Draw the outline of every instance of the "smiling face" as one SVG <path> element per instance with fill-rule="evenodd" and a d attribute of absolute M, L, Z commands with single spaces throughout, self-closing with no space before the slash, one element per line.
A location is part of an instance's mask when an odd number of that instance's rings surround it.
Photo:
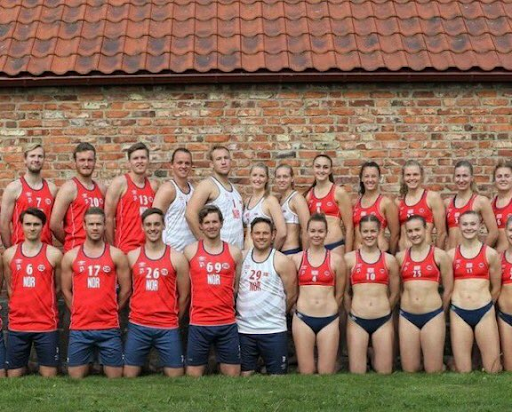
<path fill-rule="evenodd" d="M 145 218 L 142 224 L 144 233 L 145 233 L 146 240 L 153 243 L 159 241 L 162 237 L 162 233 L 164 228 L 164 224 L 163 217 L 156 213 L 150 215 Z"/>
<path fill-rule="evenodd" d="M 292 189 L 294 180 L 291 171 L 288 167 L 279 167 L 276 171 L 275 180 L 276 186 L 277 184 L 277 189 L 281 192 L 285 192 L 290 189 Z"/>
<path fill-rule="evenodd" d="M 479 215 L 474 213 L 464 214 L 459 218 L 459 227 L 461 234 L 465 239 L 470 240 L 477 238 L 479 234 L 481 223 L 481 219 Z"/>
<path fill-rule="evenodd" d="M 454 169 L 454 180 L 456 187 L 457 191 L 464 191 L 471 188 L 471 185 L 473 181 L 473 177 L 470 169 L 466 166 L 461 166 Z"/>
<path fill-rule="evenodd" d="M 266 168 L 256 166 L 251 169 L 250 176 L 250 181 L 251 185 L 254 190 L 266 190 L 266 186 L 268 182 L 268 175 L 265 169 Z"/>
<path fill-rule="evenodd" d="M 313 165 L 313 169 L 316 182 L 323 182 L 329 179 L 329 176 L 332 172 L 332 163 L 330 159 L 324 156 L 319 156 L 314 160 Z"/>
<path fill-rule="evenodd" d="M 274 238 L 274 234 L 271 230 L 271 228 L 269 224 L 265 222 L 259 222 L 254 225 L 251 231 L 251 236 L 253 243 L 254 248 L 260 251 L 264 251 L 270 248 Z"/>
<path fill-rule="evenodd" d="M 34 149 L 25 153 L 24 163 L 28 171 L 35 174 L 41 173 L 40 172 L 43 167 L 44 163 L 45 155 L 44 151 L 42 147 L 38 147 Z"/>
<path fill-rule="evenodd" d="M 426 236 L 426 229 L 422 221 L 418 219 L 413 219 L 405 223 L 406 234 L 408 239 L 412 245 L 418 245 L 422 244 L 425 240 Z"/>
<path fill-rule="evenodd" d="M 509 244 L 509 248 L 512 248 L 512 220 L 510 220 L 506 226 L 505 231 L 507 239 Z"/>
<path fill-rule="evenodd" d="M 325 222 L 319 221 L 310 221 L 308 225 L 307 231 L 310 244 L 317 246 L 323 245 L 327 236 L 327 226 Z"/>
<path fill-rule="evenodd" d="M 368 247 L 372 247 L 376 245 L 378 240 L 379 230 L 380 232 L 379 224 L 376 222 L 370 221 L 360 223 L 359 229 L 361 236 L 362 241 L 364 245 Z"/>
<path fill-rule="evenodd" d="M 190 154 L 186 152 L 180 152 L 175 153 L 174 159 L 171 165 L 172 170 L 175 177 L 185 179 L 189 176 L 192 169 L 192 159 Z"/>
<path fill-rule="evenodd" d="M 132 152 L 129 159 L 129 163 L 130 169 L 134 174 L 139 175 L 145 175 L 148 167 L 149 161 L 149 157 L 147 152 L 144 148 L 139 150 Z"/>
<path fill-rule="evenodd" d="M 370 167 L 364 168 L 361 174 L 361 181 L 365 188 L 365 191 L 371 191 L 378 190 L 379 185 L 380 175 L 379 170 L 375 167 Z"/>
<path fill-rule="evenodd" d="M 505 192 L 512 190 L 512 170 L 508 167 L 500 167 L 496 169 L 494 177 L 495 182 L 495 186 L 498 191 Z"/>
<path fill-rule="evenodd" d="M 413 190 L 418 188 L 421 185 L 423 178 L 420 167 L 415 165 L 411 165 L 405 167 L 403 171 L 403 180 L 407 186 L 408 190 Z"/>
<path fill-rule="evenodd" d="M 199 226 L 205 237 L 212 240 L 217 238 L 220 236 L 220 232 L 222 227 L 222 222 L 217 212 L 211 212 L 206 215 L 203 219 Z"/>

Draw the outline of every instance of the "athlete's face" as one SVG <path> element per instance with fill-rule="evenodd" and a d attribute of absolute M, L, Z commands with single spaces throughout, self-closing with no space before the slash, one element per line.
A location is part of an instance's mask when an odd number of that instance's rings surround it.
<path fill-rule="evenodd" d="M 505 230 L 507 239 L 509 244 L 509 248 L 512 248 L 512 221 L 506 226 Z"/>
<path fill-rule="evenodd" d="M 24 235 L 26 240 L 34 241 L 39 239 L 42 231 L 43 225 L 41 220 L 35 216 L 30 215 L 26 214 L 23 219 L 22 227 Z"/>
<path fill-rule="evenodd" d="M 375 222 L 364 222 L 360 224 L 359 228 L 362 240 L 365 246 L 371 247 L 377 244 L 379 232 L 379 225 Z"/>
<path fill-rule="evenodd" d="M 423 227 L 423 222 L 417 219 L 413 219 L 405 224 L 406 234 L 410 242 L 414 245 L 419 245 L 423 243 L 426 237 L 426 230 L 424 226 Z"/>
<path fill-rule="evenodd" d="M 261 222 L 254 225 L 251 232 L 251 237 L 253 242 L 254 248 L 260 251 L 264 251 L 270 248 L 272 243 L 274 239 L 274 234 L 271 230 L 270 225 L 264 222 Z"/>
<path fill-rule="evenodd" d="M 222 223 L 217 213 L 213 212 L 206 215 L 200 225 L 200 229 L 203 233 L 208 239 L 217 239 L 220 235 L 220 231 L 222 227 Z"/>
<path fill-rule="evenodd" d="M 459 222 L 459 228 L 461 233 L 464 238 L 470 240 L 478 237 L 481 223 L 479 215 L 469 214 L 460 217 Z"/>
<path fill-rule="evenodd" d="M 329 159 L 325 157 L 318 157 L 313 164 L 313 168 L 315 179 L 319 182 L 323 181 L 328 180 L 330 175 L 332 171 L 332 167 L 331 163 Z"/>
<path fill-rule="evenodd" d="M 501 167 L 496 170 L 495 177 L 495 186 L 498 191 L 509 192 L 512 188 L 512 170 L 507 167 Z"/>
<path fill-rule="evenodd" d="M 103 215 L 87 215 L 84 220 L 84 228 L 87 236 L 90 240 L 97 241 L 103 239 L 105 230 L 105 221 Z"/>
<path fill-rule="evenodd" d="M 284 192 L 291 188 L 293 183 L 293 178 L 291 174 L 289 169 L 285 167 L 282 167 L 277 169 L 276 173 L 275 180 L 277 187 L 280 192 Z"/>
<path fill-rule="evenodd" d="M 320 221 L 311 221 L 308 226 L 307 230 L 310 244 L 317 246 L 323 245 L 327 236 L 327 227 L 325 223 Z"/>
<path fill-rule="evenodd" d="M 163 217 L 155 213 L 147 216 L 142 225 L 144 233 L 145 233 L 146 241 L 151 243 L 158 242 L 162 237 L 162 233 L 164 226 Z"/>
<path fill-rule="evenodd" d="M 149 157 L 147 151 L 143 149 L 137 150 L 130 154 L 129 163 L 130 169 L 134 174 L 139 175 L 145 175 L 148 167 L 149 161 Z"/>
<path fill-rule="evenodd" d="M 45 156 L 43 148 L 39 147 L 26 153 L 24 160 L 25 165 L 28 171 L 35 174 L 40 173 L 41 169 L 43 168 Z"/>
<path fill-rule="evenodd" d="M 366 190 L 369 191 L 377 190 L 379 185 L 380 176 L 379 171 L 376 167 L 365 167 L 362 173 L 361 177 L 361 181 L 363 184 Z"/>
<path fill-rule="evenodd" d="M 227 150 L 223 149 L 217 149 L 212 152 L 211 157 L 212 155 L 211 165 L 215 173 L 219 175 L 225 176 L 229 175 L 231 167 L 231 161 L 230 154 Z"/>
<path fill-rule="evenodd" d="M 192 169 L 192 159 L 189 153 L 183 152 L 177 152 L 175 155 L 174 160 L 171 166 L 174 176 L 179 178 L 186 179 L 189 175 Z"/>
<path fill-rule="evenodd" d="M 463 191 L 469 189 L 473 180 L 473 177 L 469 168 L 465 166 L 461 166 L 455 169 L 454 174 L 454 181 L 456 185 L 456 190 Z"/>
<path fill-rule="evenodd" d="M 254 167 L 251 172 L 250 175 L 250 181 L 253 189 L 256 190 L 264 190 L 266 185 L 268 181 L 268 176 L 264 168 L 256 167 Z"/>
<path fill-rule="evenodd" d="M 85 151 L 76 153 L 76 158 L 75 162 L 76 166 L 76 170 L 78 174 L 84 177 L 89 177 L 93 174 L 95 167 L 96 160 L 94 152 L 89 150 L 90 151 Z"/>
<path fill-rule="evenodd" d="M 404 181 L 406 185 L 409 190 L 413 190 L 418 188 L 422 182 L 422 176 L 421 171 L 419 167 L 415 165 L 411 165 L 404 168 L 403 175 Z"/>

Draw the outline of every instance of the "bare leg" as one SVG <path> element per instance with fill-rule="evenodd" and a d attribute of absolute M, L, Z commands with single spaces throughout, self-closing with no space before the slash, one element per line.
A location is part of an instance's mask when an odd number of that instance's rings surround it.
<path fill-rule="evenodd" d="M 511 326 L 500 318 L 498 317 L 499 332 L 501 340 L 501 348 L 503 352 L 504 367 L 506 371 L 512 371 L 512 326 Z"/>
<path fill-rule="evenodd" d="M 138 366 L 129 365 L 125 365 L 123 369 L 123 376 L 127 378 L 134 378 L 138 376 L 141 373 L 142 367 Z"/>
<path fill-rule="evenodd" d="M 163 368 L 164 374 L 165 376 L 173 378 L 175 377 L 179 377 L 184 375 L 184 369 L 182 368 L 177 368 L 165 367 Z"/>
<path fill-rule="evenodd" d="M 362 328 L 353 321 L 352 321 L 349 316 L 347 326 L 347 341 L 349 360 L 349 369 L 351 373 L 362 374 L 366 373 L 367 369 L 367 354 L 369 339 L 369 334 Z"/>
<path fill-rule="evenodd" d="M 485 314 L 475 328 L 475 338 L 481 354 L 483 366 L 486 372 L 491 373 L 496 373 L 501 371 L 502 369 L 500 358 L 500 341 L 494 308 L 491 308 L 488 313 Z"/>
<path fill-rule="evenodd" d="M 186 369 L 186 375 L 189 376 L 195 377 L 199 377 L 203 376 L 206 368 L 206 365 L 203 365 L 199 366 L 187 366 Z"/>
<path fill-rule="evenodd" d="M 318 374 L 332 374 L 336 373 L 336 363 L 339 341 L 339 318 L 337 318 L 322 329 L 317 335 L 318 359 Z"/>
<path fill-rule="evenodd" d="M 442 372 L 444 368 L 443 358 L 444 356 L 444 349 L 446 330 L 444 312 L 439 314 L 428 322 L 421 331 L 421 346 L 423 354 L 424 369 L 428 373 L 435 373 Z"/>
<path fill-rule="evenodd" d="M 123 367 L 119 367 L 109 366 L 104 365 L 103 367 L 105 375 L 108 379 L 121 378 L 123 375 Z"/>
<path fill-rule="evenodd" d="M 88 375 L 89 371 L 89 365 L 87 364 L 88 365 L 84 365 L 68 367 L 68 373 L 70 378 L 75 379 L 81 379 Z"/>
<path fill-rule="evenodd" d="M 391 374 L 393 369 L 394 337 L 393 320 L 391 319 L 383 325 L 376 331 L 372 334 L 372 346 L 374 350 L 373 367 L 376 372 L 380 374 Z"/>
<path fill-rule="evenodd" d="M 315 364 L 314 352 L 316 336 L 309 326 L 300 319 L 294 314 L 292 325 L 292 330 L 298 364 L 299 373 L 304 374 L 314 374 L 316 369 Z"/>
<path fill-rule="evenodd" d="M 474 337 L 472 328 L 452 310 L 450 312 L 450 331 L 452 351 L 454 359 L 456 371 L 460 373 L 469 373 L 472 369 L 472 349 Z"/>
<path fill-rule="evenodd" d="M 12 369 L 8 369 L 7 372 L 7 376 L 10 378 L 15 378 L 23 376 L 26 372 L 26 368 L 24 367 L 22 368 Z"/>
<path fill-rule="evenodd" d="M 240 376 L 241 370 L 241 365 L 239 364 L 232 364 L 220 363 L 220 373 L 227 376 L 236 377 Z"/>
<path fill-rule="evenodd" d="M 399 316 L 399 341 L 401 365 L 404 372 L 420 372 L 422 364 L 421 359 L 421 349 L 420 330 L 408 320 L 402 316 Z"/>
<path fill-rule="evenodd" d="M 39 368 L 39 372 L 42 377 L 48 378 L 52 378 L 57 376 L 57 367 L 41 366 Z"/>

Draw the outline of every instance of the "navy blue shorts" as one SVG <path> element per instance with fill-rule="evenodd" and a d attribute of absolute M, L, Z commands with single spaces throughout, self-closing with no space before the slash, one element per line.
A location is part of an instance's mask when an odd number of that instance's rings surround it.
<path fill-rule="evenodd" d="M 105 366 L 118 367 L 122 367 L 124 363 L 122 345 L 121 334 L 120 329 L 115 328 L 103 330 L 71 330 L 69 335 L 68 358 L 68 366 L 72 367 L 86 365 L 92 362 L 95 348 L 98 349 L 100 363 Z"/>
<path fill-rule="evenodd" d="M 184 359 L 180 334 L 178 328 L 170 329 L 151 328 L 140 325 L 134 324 L 130 322 L 128 325 L 128 331 L 125 346 L 125 365 L 136 366 L 143 366 L 152 346 L 156 347 L 159 354 L 162 367 L 176 368 L 182 368 L 184 365 Z"/>
<path fill-rule="evenodd" d="M 257 362 L 260 355 L 263 358 L 266 368 L 268 374 L 283 374 L 287 373 L 288 363 L 288 345 L 287 332 L 269 334 L 239 334 L 241 354 L 241 371 L 255 371 L 257 368 Z"/>
<path fill-rule="evenodd" d="M 6 365 L 7 369 L 18 369 L 26 367 L 29 360 L 32 344 L 34 344 L 39 366 L 57 367 L 59 363 L 59 335 L 58 331 L 44 332 L 18 332 L 9 330 L 7 336 Z"/>
<path fill-rule="evenodd" d="M 3 369 L 5 369 L 6 365 L 6 356 L 5 358 L 6 353 L 2 330 L 0 328 L 0 370 Z"/>
<path fill-rule="evenodd" d="M 216 350 L 217 360 L 220 363 L 237 365 L 241 363 L 240 352 L 240 346 L 238 332 L 236 323 L 230 325 L 214 326 L 205 326 L 189 325 L 188 335 L 187 356 L 187 365 L 192 366 L 202 366 L 207 364 L 210 346 L 214 345 Z"/>

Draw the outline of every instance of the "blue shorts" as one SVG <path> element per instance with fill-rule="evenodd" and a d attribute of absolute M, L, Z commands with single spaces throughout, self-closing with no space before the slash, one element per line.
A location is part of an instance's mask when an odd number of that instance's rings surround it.
<path fill-rule="evenodd" d="M 0 328 L 0 370 L 3 369 L 5 369 L 6 365 L 6 356 L 5 358 L 6 353 L 4 341 L 3 336 L 3 332 Z"/>
<path fill-rule="evenodd" d="M 70 330 L 69 336 L 68 355 L 68 366 L 72 367 L 86 365 L 92 362 L 95 348 L 98 349 L 100 363 L 105 366 L 118 367 L 122 367 L 124 363 L 123 358 L 122 342 L 120 329 L 115 328 L 103 330 Z"/>
<path fill-rule="evenodd" d="M 125 365 L 136 366 L 143 366 L 152 346 L 156 348 L 159 354 L 161 366 L 171 368 L 182 368 L 184 365 L 184 360 L 180 334 L 178 328 L 170 329 L 164 329 L 147 327 L 129 322 L 127 336 L 125 344 Z"/>
<path fill-rule="evenodd" d="M 260 354 L 264 361 L 266 368 L 268 374 L 283 374 L 287 373 L 288 363 L 288 343 L 287 332 L 279 332 L 281 333 L 263 334 L 239 334 L 241 354 L 241 371 L 256 371 L 258 358 Z"/>
<path fill-rule="evenodd" d="M 189 325 L 187 351 L 187 365 L 192 366 L 202 366 L 207 364 L 210 347 L 213 343 L 216 349 L 217 359 L 219 363 L 239 365 L 241 363 L 240 352 L 240 346 L 238 332 L 236 323 L 230 325 L 214 326 L 205 326 Z"/>
<path fill-rule="evenodd" d="M 18 332 L 8 330 L 7 336 L 6 365 L 7 369 L 18 369 L 26 367 L 28 363 L 32 346 L 34 344 L 39 365 L 50 367 L 57 367 L 59 363 L 59 335 L 58 331 L 44 332 Z"/>

